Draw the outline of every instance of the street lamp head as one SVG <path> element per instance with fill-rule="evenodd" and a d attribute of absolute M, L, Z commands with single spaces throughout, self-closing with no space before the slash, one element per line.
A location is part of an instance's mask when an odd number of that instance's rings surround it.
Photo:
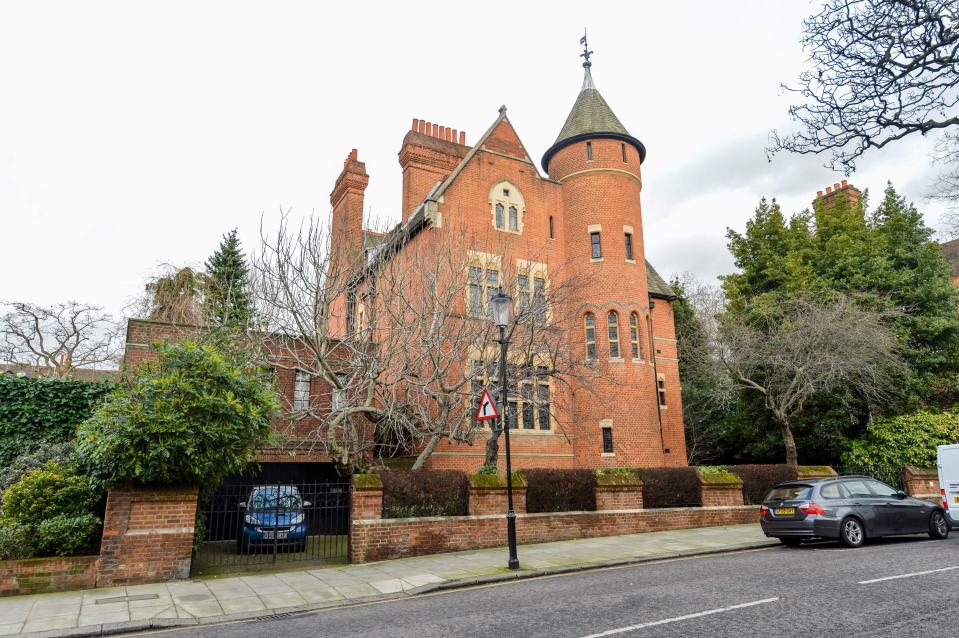
<path fill-rule="evenodd" d="M 493 321 L 494 325 L 500 328 L 505 328 L 510 324 L 511 318 L 511 305 L 512 298 L 500 288 L 490 299 L 490 303 L 492 311 Z"/>

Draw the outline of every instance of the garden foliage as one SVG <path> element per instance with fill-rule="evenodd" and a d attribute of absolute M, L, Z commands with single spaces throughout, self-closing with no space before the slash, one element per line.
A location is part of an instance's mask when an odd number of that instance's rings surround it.
<path fill-rule="evenodd" d="M 521 472 L 527 483 L 526 506 L 528 513 L 579 511 L 596 511 L 595 489 L 597 482 L 595 471 L 586 469 L 525 469 Z"/>
<path fill-rule="evenodd" d="M 643 502 L 644 508 L 653 508 L 699 506 L 703 503 L 699 476 L 695 467 L 658 467 L 656 468 L 642 468 L 637 470 L 643 482 Z"/>
<path fill-rule="evenodd" d="M 466 473 L 456 470 L 390 470 L 379 473 L 383 486 L 384 517 L 389 518 L 400 518 L 434 516 L 462 516 L 467 514 L 469 482 Z"/>
<path fill-rule="evenodd" d="M 743 483 L 744 503 L 749 504 L 760 504 L 771 489 L 780 483 L 797 478 L 796 467 L 784 464 L 748 464 L 730 466 L 729 471 L 740 477 Z"/>
<path fill-rule="evenodd" d="M 279 410 L 278 399 L 258 364 L 248 354 L 228 348 L 185 342 L 178 344 L 158 344 L 154 346 L 159 360 L 141 368 L 128 385 L 116 388 L 91 418 L 78 429 L 77 444 L 79 456 L 94 477 L 108 485 L 131 481 L 147 484 L 184 484 L 215 485 L 228 475 L 242 471 L 254 458 L 255 450 L 267 441 L 272 431 L 270 423 Z"/>
<path fill-rule="evenodd" d="M 870 423 L 864 436 L 853 443 L 849 451 L 843 455 L 843 464 L 864 471 L 873 468 L 903 467 L 907 466 L 936 467 L 936 449 L 938 445 L 953 444 L 959 441 L 959 405 L 951 410 L 936 412 L 920 411 L 900 416 L 876 418 Z"/>

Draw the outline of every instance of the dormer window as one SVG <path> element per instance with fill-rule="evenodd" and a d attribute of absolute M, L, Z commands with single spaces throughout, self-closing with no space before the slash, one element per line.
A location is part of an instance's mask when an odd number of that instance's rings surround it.
<path fill-rule="evenodd" d="M 493 227 L 500 231 L 522 234 L 523 229 L 523 219 L 525 212 L 525 201 L 522 195 L 515 186 L 507 182 L 500 182 L 491 189 L 489 197 Z"/>

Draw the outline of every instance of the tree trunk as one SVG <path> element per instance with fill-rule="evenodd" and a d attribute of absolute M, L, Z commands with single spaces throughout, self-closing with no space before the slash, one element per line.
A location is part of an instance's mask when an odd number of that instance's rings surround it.
<path fill-rule="evenodd" d="M 499 445 L 498 447 L 499 430 L 494 427 L 491 436 L 486 445 L 486 454 L 484 464 L 486 466 L 496 466 L 497 464 Z"/>
<path fill-rule="evenodd" d="M 442 438 L 442 434 L 433 434 L 429 441 L 417 457 L 411 469 L 415 470 L 420 469 L 430 457 L 438 444 Z"/>
<path fill-rule="evenodd" d="M 786 454 L 786 464 L 794 466 L 798 465 L 798 456 L 795 442 L 788 420 L 784 418 L 779 418 Z"/>

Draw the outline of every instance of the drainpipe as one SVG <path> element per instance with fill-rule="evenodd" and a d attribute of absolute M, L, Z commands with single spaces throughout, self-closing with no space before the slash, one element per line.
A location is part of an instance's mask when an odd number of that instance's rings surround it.
<path fill-rule="evenodd" d="M 650 355 L 652 359 L 654 376 L 654 395 L 659 425 L 661 442 L 661 448 L 664 456 L 666 452 L 664 440 L 664 432 L 662 418 L 661 406 L 659 400 L 658 375 L 656 357 L 656 350 L 653 324 L 654 323 L 652 311 L 655 306 L 655 302 L 650 298 L 649 302 L 650 316 L 649 326 L 651 351 Z"/>

